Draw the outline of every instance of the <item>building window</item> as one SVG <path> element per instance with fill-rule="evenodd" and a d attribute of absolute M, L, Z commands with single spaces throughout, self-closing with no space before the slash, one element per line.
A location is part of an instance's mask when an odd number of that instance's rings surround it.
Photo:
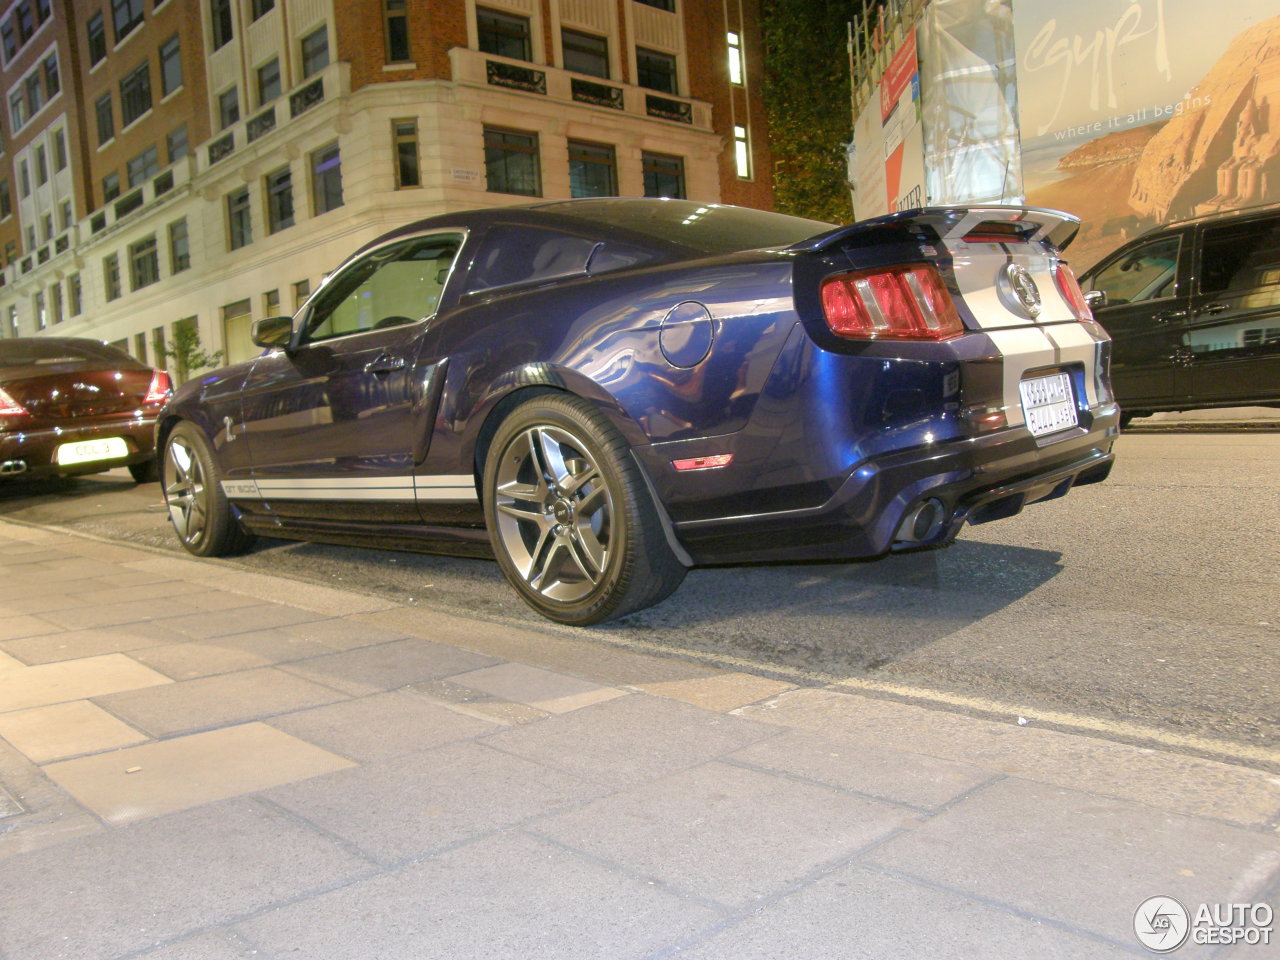
<path fill-rule="evenodd" d="M 539 153 L 537 135 L 486 127 L 484 131 L 484 140 L 487 186 L 488 191 L 529 196 L 541 196 Z"/>
<path fill-rule="evenodd" d="M 95 65 L 104 59 L 107 54 L 107 44 L 103 16 L 100 11 L 89 18 L 86 24 L 88 43 L 89 57 L 91 65 Z"/>
<path fill-rule="evenodd" d="M 211 0 L 211 33 L 213 50 L 218 50 L 233 39 L 233 24 L 231 0 Z"/>
<path fill-rule="evenodd" d="M 53 228 L 53 215 L 51 214 L 45 214 L 41 217 L 42 237 L 42 242 L 47 243 L 52 239 L 54 231 Z"/>
<path fill-rule="evenodd" d="M 417 187 L 421 185 L 419 161 L 417 124 L 414 119 L 404 121 L 393 121 L 393 135 L 396 158 L 396 185 L 398 189 L 409 187 Z"/>
<path fill-rule="evenodd" d="M 147 363 L 147 343 L 145 333 L 137 333 L 134 337 L 134 355 L 136 359 L 143 363 Z"/>
<path fill-rule="evenodd" d="M 60 282 L 56 282 L 51 289 L 51 315 L 52 323 L 56 325 L 63 321 L 63 290 Z"/>
<path fill-rule="evenodd" d="M 159 281 L 158 250 L 156 236 L 153 234 L 129 246 L 131 289 L 135 291 Z"/>
<path fill-rule="evenodd" d="M 29 169 L 27 162 L 24 158 L 18 165 L 18 174 L 20 195 L 24 199 L 30 196 L 31 188 Z"/>
<path fill-rule="evenodd" d="M 736 124 L 733 129 L 734 133 L 734 154 L 736 170 L 738 177 L 746 179 L 751 177 L 751 159 L 747 127 Z"/>
<path fill-rule="evenodd" d="M 477 28 L 479 49 L 485 53 L 527 61 L 532 59 L 530 19 L 503 12 L 477 7 Z"/>
<path fill-rule="evenodd" d="M 274 8 L 275 4 L 275 0 L 252 0 L 251 8 L 252 16 L 252 20 L 255 21 L 259 19 Z"/>
<path fill-rule="evenodd" d="M 295 221 L 292 187 L 291 168 L 285 167 L 266 176 L 268 220 L 268 232 L 273 233 L 294 225 Z"/>
<path fill-rule="evenodd" d="M 114 138 L 114 118 L 111 95 L 108 93 L 99 98 L 95 104 L 95 109 L 97 124 L 98 141 L 100 146 Z"/>
<path fill-rule="evenodd" d="M 274 58 L 257 69 L 257 89 L 259 106 L 265 105 L 279 96 L 282 90 L 280 69 L 278 58 Z"/>
<path fill-rule="evenodd" d="M 175 34 L 163 43 L 159 49 L 162 85 L 162 96 L 166 97 L 182 87 L 183 81 L 180 44 L 179 37 Z"/>
<path fill-rule="evenodd" d="M 120 272 L 117 254 L 113 253 L 103 259 L 104 287 L 107 301 L 119 299 L 122 295 Z"/>
<path fill-rule="evenodd" d="M 36 179 L 37 185 L 44 185 L 48 179 L 48 170 L 47 153 L 43 144 L 36 146 L 34 155 L 35 159 Z"/>
<path fill-rule="evenodd" d="M 102 180 L 103 192 L 103 202 L 106 203 L 116 199 L 120 194 L 119 178 L 117 172 L 113 172 L 106 175 Z"/>
<path fill-rule="evenodd" d="M 43 291 L 37 291 L 34 296 L 34 314 L 37 330 L 45 330 L 48 324 L 45 296 Z"/>
<path fill-rule="evenodd" d="M 12 213 L 12 205 L 9 184 L 7 180 L 0 180 L 0 219 L 9 217 Z"/>
<path fill-rule="evenodd" d="M 10 336 L 15 337 L 19 337 L 21 332 L 17 306 L 11 304 L 8 309 L 8 316 Z"/>
<path fill-rule="evenodd" d="M 73 213 L 72 202 L 68 199 L 64 199 L 60 205 L 60 231 L 66 231 L 71 227 L 73 222 Z"/>
<path fill-rule="evenodd" d="M 46 91 L 46 101 L 51 100 L 60 92 L 60 79 L 57 56 L 55 52 L 44 59 L 43 64 Z"/>
<path fill-rule="evenodd" d="M 54 166 L 55 172 L 61 171 L 67 167 L 68 159 L 67 146 L 65 130 L 60 128 L 54 133 Z"/>
<path fill-rule="evenodd" d="M 29 224 L 26 228 L 26 242 L 27 250 L 29 251 L 35 248 L 37 244 L 37 240 L 35 227 Z"/>
<path fill-rule="evenodd" d="M 152 329 L 151 342 L 152 354 L 155 366 L 160 366 L 165 365 L 166 357 L 166 347 L 165 332 L 163 327 L 156 327 Z"/>
<path fill-rule="evenodd" d="M 112 0 L 112 9 L 115 40 L 117 44 L 143 22 L 143 0 Z"/>
<path fill-rule="evenodd" d="M 386 55 L 389 62 L 406 62 L 411 60 L 406 4 L 406 0 L 384 0 L 384 11 L 386 42 Z"/>
<path fill-rule="evenodd" d="M 327 33 L 327 26 L 322 26 L 301 40 L 302 70 L 304 79 L 308 78 L 322 70 L 329 62 L 329 53 Z"/>
<path fill-rule="evenodd" d="M 571 197 L 600 197 L 617 195 L 617 179 L 615 149 L 611 146 L 570 140 L 568 144 Z"/>
<path fill-rule="evenodd" d="M 224 130 L 238 122 L 240 118 L 238 95 L 238 88 L 233 86 L 218 96 L 220 130 Z"/>
<path fill-rule="evenodd" d="M 74 317 L 81 314 L 83 305 L 81 281 L 80 274 L 77 272 L 68 276 L 68 304 L 70 316 Z"/>
<path fill-rule="evenodd" d="M 36 15 L 38 22 L 42 24 L 50 18 L 52 12 L 51 5 L 51 0 L 36 0 Z"/>
<path fill-rule="evenodd" d="M 28 117 L 33 117 L 42 108 L 44 101 L 39 73 L 34 71 L 25 78 L 24 82 L 28 111 Z"/>
<path fill-rule="evenodd" d="M 311 154 L 311 172 L 314 213 L 318 215 L 340 207 L 344 203 L 340 155 L 338 144 L 334 143 Z"/>
<path fill-rule="evenodd" d="M 166 143 L 168 163 L 172 164 L 188 154 L 188 141 L 187 126 L 183 124 L 168 134 L 166 138 Z"/>
<path fill-rule="evenodd" d="M 310 285 L 309 280 L 303 280 L 293 283 L 294 312 L 296 313 L 302 306 L 310 295 Z"/>
<path fill-rule="evenodd" d="M 605 38 L 568 29 L 562 29 L 562 57 L 564 69 L 606 79 L 610 76 L 607 40 Z"/>
<path fill-rule="evenodd" d="M 226 202 L 228 225 L 229 249 L 234 250 L 245 246 L 252 242 L 252 226 L 249 191 L 246 187 L 227 195 Z"/>
<path fill-rule="evenodd" d="M 646 152 L 642 154 L 642 162 L 644 193 L 645 197 L 663 197 L 681 199 L 686 198 L 683 158 Z"/>
<path fill-rule="evenodd" d="M 727 32 L 728 61 L 728 71 L 730 83 L 742 85 L 744 78 L 743 58 L 739 33 Z"/>
<path fill-rule="evenodd" d="M 12 128 L 15 132 L 27 123 L 28 115 L 26 101 L 20 89 L 10 95 L 10 108 L 12 124 Z"/>
<path fill-rule="evenodd" d="M 191 265 L 188 231 L 186 218 L 170 223 L 168 227 L 168 233 L 171 273 L 175 274 L 188 269 Z"/>
<path fill-rule="evenodd" d="M 2 43 L 6 61 L 11 60 L 16 55 L 18 48 L 17 39 L 11 19 L 6 19 L 0 25 L 0 43 Z"/>
<path fill-rule="evenodd" d="M 141 117 L 151 109 L 152 103 L 148 64 L 145 60 L 140 66 L 124 77 L 120 85 L 122 108 L 122 126 L 127 127 Z"/>
<path fill-rule="evenodd" d="M 678 95 L 678 88 L 676 70 L 676 58 L 669 54 L 638 47 L 636 51 L 637 61 L 637 85 L 649 89 L 674 95 Z"/>
<path fill-rule="evenodd" d="M 269 317 L 280 316 L 280 294 L 279 289 L 274 289 L 266 292 L 263 296 L 264 308 L 264 316 Z"/>
<path fill-rule="evenodd" d="M 127 162 L 127 176 L 129 187 L 132 188 L 155 176 L 159 170 L 157 149 L 154 145 Z"/>
<path fill-rule="evenodd" d="M 675 0 L 636 0 L 640 3 L 658 9 L 670 12 L 675 12 Z"/>

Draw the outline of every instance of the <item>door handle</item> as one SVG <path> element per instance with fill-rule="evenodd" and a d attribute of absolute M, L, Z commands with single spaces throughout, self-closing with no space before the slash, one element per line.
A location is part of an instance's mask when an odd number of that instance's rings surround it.
<path fill-rule="evenodd" d="M 1200 312 L 1205 315 L 1213 316 L 1224 312 L 1229 309 L 1229 305 L 1224 303 L 1215 303 L 1204 306 Z"/>
<path fill-rule="evenodd" d="M 408 364 L 403 356 L 391 356 L 387 354 L 382 354 L 366 364 L 363 369 L 365 373 L 384 376 L 393 371 L 402 369 Z"/>
<path fill-rule="evenodd" d="M 1188 311 L 1184 310 L 1176 310 L 1157 314 L 1152 318 L 1158 323 L 1168 323 L 1186 319 L 1188 315 Z"/>

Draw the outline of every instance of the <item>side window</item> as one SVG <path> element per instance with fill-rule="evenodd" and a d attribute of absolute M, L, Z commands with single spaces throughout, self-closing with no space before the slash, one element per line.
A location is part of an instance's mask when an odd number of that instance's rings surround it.
<path fill-rule="evenodd" d="M 543 282 L 588 273 L 595 275 L 640 263 L 651 258 L 646 252 L 616 240 L 606 242 L 547 229 L 512 225 L 499 225 L 490 229 L 470 270 L 466 293 L 471 293 L 515 284 Z"/>
<path fill-rule="evenodd" d="M 1231 290 L 1246 290 L 1280 283 L 1280 216 L 1205 228 L 1203 234 L 1200 291 L 1207 294 Z"/>
<path fill-rule="evenodd" d="M 1174 296 L 1177 291 L 1177 266 L 1181 240 L 1178 236 L 1157 240 L 1134 249 L 1107 266 L 1092 278 L 1089 284 L 1090 290 L 1102 290 L 1106 292 L 1109 305 L 1140 302 Z"/>
<path fill-rule="evenodd" d="M 307 341 L 317 341 L 359 332 L 418 322 L 435 314 L 446 279 L 462 242 L 461 235 L 449 234 L 408 240 L 374 251 L 347 267 L 314 297 L 307 323 Z"/>

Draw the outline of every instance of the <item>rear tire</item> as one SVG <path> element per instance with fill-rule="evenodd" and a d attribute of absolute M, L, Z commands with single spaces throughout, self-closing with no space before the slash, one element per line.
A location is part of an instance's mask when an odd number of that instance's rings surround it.
<path fill-rule="evenodd" d="M 192 554 L 203 557 L 231 555 L 245 551 L 256 539 L 240 525 L 221 486 L 221 475 L 202 430 L 190 422 L 182 422 L 170 433 L 165 443 L 161 469 L 165 499 L 171 521 L 181 543 Z"/>
<path fill-rule="evenodd" d="M 581 627 L 621 617 L 662 601 L 682 582 L 686 571 L 669 545 L 644 478 L 625 439 L 594 405 L 578 396 L 542 394 L 517 407 L 498 427 L 488 452 L 483 483 L 485 516 L 496 557 L 508 581 L 532 608 L 553 621 Z"/>

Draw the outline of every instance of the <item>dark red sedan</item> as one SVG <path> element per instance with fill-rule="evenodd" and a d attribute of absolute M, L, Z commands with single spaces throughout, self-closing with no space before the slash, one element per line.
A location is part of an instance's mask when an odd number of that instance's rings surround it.
<path fill-rule="evenodd" d="M 172 392 L 168 373 L 150 368 L 117 348 L 92 339 L 40 337 L 0 340 L 0 480 L 94 473 L 125 465 L 138 483 L 158 479 L 154 445 L 154 428 L 157 413 Z"/>

